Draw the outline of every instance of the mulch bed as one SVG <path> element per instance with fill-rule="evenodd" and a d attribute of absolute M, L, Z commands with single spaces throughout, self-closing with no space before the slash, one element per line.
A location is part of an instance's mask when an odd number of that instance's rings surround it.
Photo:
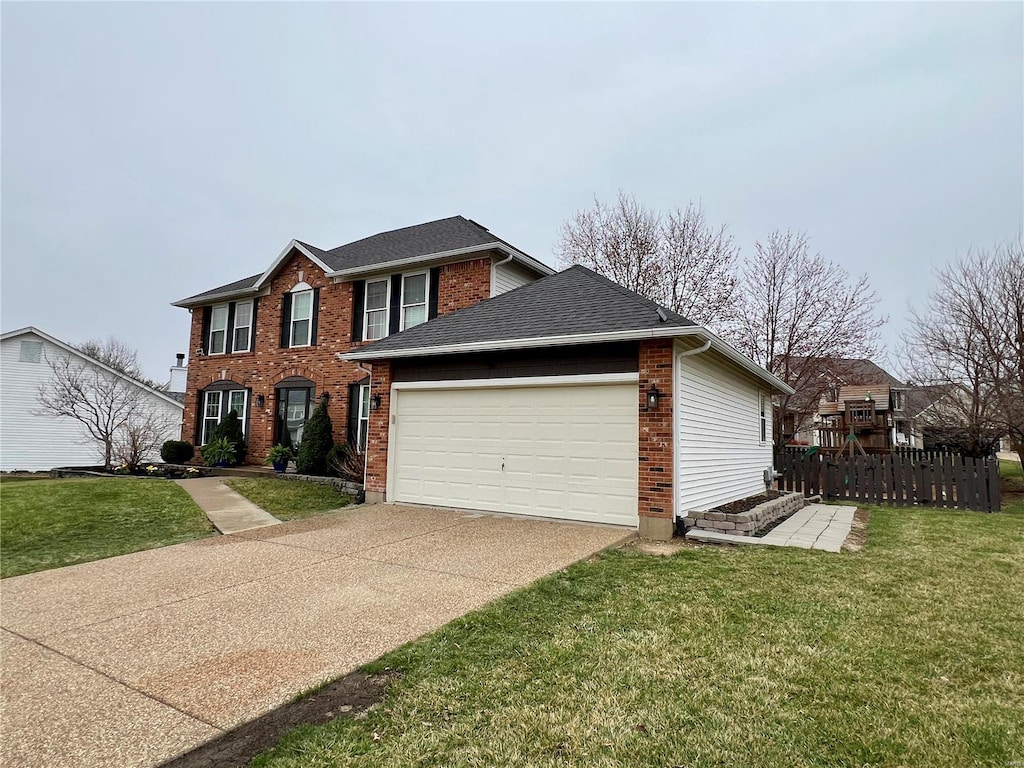
<path fill-rule="evenodd" d="M 758 494 L 726 504 L 714 508 L 708 511 L 719 513 L 732 514 L 738 514 L 750 511 L 760 504 L 772 499 L 778 498 L 782 495 L 779 491 L 771 490 L 765 493 Z"/>
<path fill-rule="evenodd" d="M 257 755 L 276 745 L 287 732 L 298 726 L 306 724 L 322 724 L 338 718 L 358 716 L 383 699 L 387 686 L 395 674 L 370 675 L 360 672 L 354 672 L 329 684 L 310 695 L 284 705 L 162 765 L 160 768 L 234 768 L 247 765 Z"/>

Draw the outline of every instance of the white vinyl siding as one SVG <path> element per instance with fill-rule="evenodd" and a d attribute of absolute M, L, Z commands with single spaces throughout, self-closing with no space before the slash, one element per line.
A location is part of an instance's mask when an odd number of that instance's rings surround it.
<path fill-rule="evenodd" d="M 393 392 L 396 426 L 392 427 L 390 451 L 395 469 L 392 484 L 394 500 L 463 508 L 637 526 L 638 409 L 635 383 L 506 387 L 485 386 L 456 389 L 398 389 Z"/>
<path fill-rule="evenodd" d="M 52 372 L 46 360 L 68 356 L 68 352 L 40 337 L 27 333 L 3 341 L 0 353 L 0 463 L 0 471 L 41 471 L 62 466 L 94 466 L 103 462 L 102 446 L 88 438 L 82 425 L 70 418 L 63 418 L 41 413 L 37 397 L 39 386 L 50 379 Z M 175 426 L 163 439 L 179 439 L 183 408 L 145 390 L 152 406 L 170 419 Z M 20 362 L 22 342 L 40 344 L 41 362 Z M 146 461 L 159 459 L 159 454 L 145 457 Z"/>
<path fill-rule="evenodd" d="M 676 514 L 683 517 L 690 510 L 704 510 L 764 491 L 763 472 L 772 463 L 771 402 L 766 396 L 765 442 L 761 441 L 760 401 L 764 391 L 758 383 L 732 367 L 712 352 L 677 359 L 677 483 L 678 494 Z"/>
<path fill-rule="evenodd" d="M 529 283 L 538 278 L 536 274 L 515 263 L 511 262 L 507 264 L 494 265 L 492 297 Z"/>

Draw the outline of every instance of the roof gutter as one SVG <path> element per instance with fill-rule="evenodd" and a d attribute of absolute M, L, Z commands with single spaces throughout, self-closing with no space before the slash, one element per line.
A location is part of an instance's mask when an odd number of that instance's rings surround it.
<path fill-rule="evenodd" d="M 751 375 L 766 382 L 774 389 L 783 394 L 795 394 L 794 389 L 758 365 L 707 329 L 698 326 L 676 327 L 667 328 L 654 328 L 638 330 L 492 341 L 446 345 L 397 350 L 361 351 L 337 354 L 338 358 L 347 361 L 368 361 L 518 349 L 525 349 L 659 338 L 679 338 L 691 336 L 701 336 L 706 340 L 703 346 L 684 354 L 695 354 L 713 349 Z"/>

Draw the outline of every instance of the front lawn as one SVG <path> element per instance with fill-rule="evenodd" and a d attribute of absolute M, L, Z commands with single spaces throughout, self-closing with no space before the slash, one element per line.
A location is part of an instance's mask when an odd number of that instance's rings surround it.
<path fill-rule="evenodd" d="M 341 717 L 323 726 L 302 726 L 253 763 L 262 768 L 349 766 L 845 766 L 1008 766 L 1024 758 L 1024 511 L 1007 514 L 872 508 L 866 548 L 858 555 L 759 547 L 691 547 L 664 558 L 617 550 L 544 579 L 377 661 L 369 669 L 399 671 L 385 699 L 364 719 Z"/>
<path fill-rule="evenodd" d="M 206 516 L 181 487 L 168 480 L 127 478 L 41 480 L 30 482 L 0 482 L 0 576 L 6 577 L 75 564 L 196 539 L 214 533 Z"/>
<path fill-rule="evenodd" d="M 352 496 L 339 492 L 329 485 L 312 482 L 271 479 L 235 479 L 224 480 L 227 485 L 256 505 L 281 520 L 291 520 L 315 515 L 349 505 L 353 501 Z"/>

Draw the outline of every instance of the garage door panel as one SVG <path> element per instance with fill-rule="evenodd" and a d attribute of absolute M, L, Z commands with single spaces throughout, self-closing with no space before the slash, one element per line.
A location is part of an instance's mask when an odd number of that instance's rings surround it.
<path fill-rule="evenodd" d="M 551 387 L 403 390 L 396 392 L 396 425 L 393 429 L 394 475 L 392 490 L 396 500 L 631 525 L 636 525 L 637 453 L 636 384 Z"/>

